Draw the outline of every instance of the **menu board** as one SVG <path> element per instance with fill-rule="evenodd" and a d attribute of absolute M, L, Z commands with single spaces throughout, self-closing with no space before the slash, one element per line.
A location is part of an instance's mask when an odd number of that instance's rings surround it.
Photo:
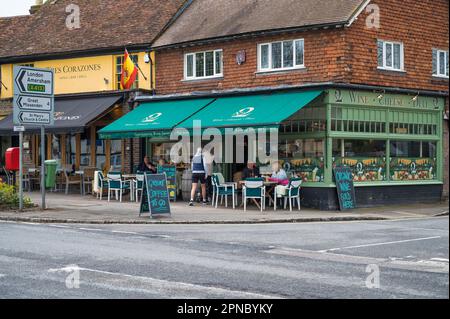
<path fill-rule="evenodd" d="M 139 217 L 142 213 L 150 212 L 151 216 L 156 215 L 171 215 L 169 193 L 167 186 L 167 180 L 165 174 L 147 174 L 147 172 L 144 176 L 143 193 L 141 201 Z"/>
<path fill-rule="evenodd" d="M 169 193 L 169 196 L 170 200 L 176 201 L 177 193 L 177 170 L 175 165 L 159 165 L 157 168 L 158 174 L 162 174 L 165 173 L 167 178 L 167 185 Z"/>
<path fill-rule="evenodd" d="M 337 191 L 338 198 L 339 200 L 340 210 L 345 210 L 352 209 L 356 208 L 355 189 L 354 188 L 352 171 L 350 167 L 344 166 L 338 166 L 333 169 Z"/>

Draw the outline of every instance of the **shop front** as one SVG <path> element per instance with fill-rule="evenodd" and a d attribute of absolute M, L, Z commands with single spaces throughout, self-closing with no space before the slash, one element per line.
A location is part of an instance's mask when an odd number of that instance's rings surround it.
<path fill-rule="evenodd" d="M 121 102 L 124 98 L 120 95 L 79 98 L 55 98 L 55 122 L 54 126 L 46 128 L 45 149 L 47 159 L 56 159 L 59 168 L 78 169 L 82 167 L 94 167 L 104 170 L 109 170 L 112 165 L 121 169 L 124 150 L 121 141 L 106 141 L 99 138 L 97 131 L 123 115 Z M 24 136 L 24 163 L 26 167 L 40 167 L 41 138 L 39 128 L 35 127 L 27 127 Z M 0 121 L 0 132 L 2 139 L 17 139 L 13 130 L 12 114 Z"/>
<path fill-rule="evenodd" d="M 170 133 L 175 129 L 185 129 L 194 138 L 194 121 L 201 121 L 202 130 L 215 127 L 224 134 L 223 141 L 224 150 L 230 144 L 226 137 L 225 129 L 250 128 L 254 129 L 263 128 L 276 129 L 278 134 L 277 157 L 290 176 L 303 178 L 302 204 L 306 207 L 313 207 L 325 210 L 338 209 L 338 204 L 332 169 L 337 166 L 347 166 L 352 169 L 356 190 L 356 200 L 359 207 L 410 202 L 436 201 L 441 198 L 443 178 L 442 114 L 445 102 L 445 98 L 358 90 L 327 89 L 323 91 L 295 91 L 202 98 L 158 99 L 154 101 L 147 101 L 133 111 L 100 132 L 100 137 L 108 139 L 131 138 L 142 138 L 146 140 L 146 152 L 155 162 L 162 158 L 171 161 L 171 149 L 179 140 L 170 140 Z M 236 179 L 249 157 L 245 154 L 240 159 L 234 154 L 231 160 L 218 161 L 215 170 L 222 172 L 227 180 Z M 251 139 L 238 139 L 232 140 L 234 148 L 241 141 L 246 154 L 250 150 L 264 148 L 269 154 L 273 145 L 253 143 Z M 269 164 L 257 158 L 261 171 L 271 170 Z M 189 167 L 186 163 L 178 163 L 180 171 Z M 189 148 L 192 155 L 192 143 L 183 146 Z M 203 139 L 202 145 L 208 144 L 208 139 Z"/>

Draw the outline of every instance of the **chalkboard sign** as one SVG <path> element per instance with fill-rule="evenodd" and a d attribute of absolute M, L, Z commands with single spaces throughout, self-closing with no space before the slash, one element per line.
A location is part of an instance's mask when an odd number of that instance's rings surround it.
<path fill-rule="evenodd" d="M 162 174 L 165 173 L 167 178 L 167 185 L 169 193 L 169 196 L 170 200 L 176 201 L 177 193 L 177 173 L 176 166 L 174 165 L 162 165 L 164 166 L 158 165 L 157 170 L 158 174 Z"/>
<path fill-rule="evenodd" d="M 139 216 L 144 213 L 150 212 L 151 216 L 156 215 L 171 215 L 170 207 L 169 192 L 167 186 L 167 180 L 165 174 L 149 174 L 145 173 L 144 177 L 143 190 Z"/>
<path fill-rule="evenodd" d="M 339 201 L 340 209 L 343 210 L 353 209 L 356 208 L 355 191 L 354 187 L 353 180 L 352 170 L 348 167 L 340 166 L 333 169 L 334 173 L 335 181 L 337 189 L 337 193 Z"/>

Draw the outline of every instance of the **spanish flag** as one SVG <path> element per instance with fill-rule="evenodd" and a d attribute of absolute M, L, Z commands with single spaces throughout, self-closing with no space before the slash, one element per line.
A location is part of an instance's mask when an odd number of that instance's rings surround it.
<path fill-rule="evenodd" d="M 136 79 L 138 71 L 138 70 L 136 66 L 133 62 L 126 49 L 125 50 L 125 51 L 122 69 L 120 85 L 122 90 L 126 90 L 131 88 Z"/>

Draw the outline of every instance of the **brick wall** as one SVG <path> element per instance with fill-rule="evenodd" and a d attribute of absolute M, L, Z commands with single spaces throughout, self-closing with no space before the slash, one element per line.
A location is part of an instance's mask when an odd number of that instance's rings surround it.
<path fill-rule="evenodd" d="M 348 71 L 346 75 L 346 82 L 427 90 L 437 90 L 448 91 L 448 80 L 441 80 L 432 77 L 432 48 L 449 50 L 449 0 L 426 0 L 422 1 L 410 0 L 375 0 L 370 3 L 378 5 L 380 9 L 380 28 L 368 28 L 366 22 L 369 15 L 364 12 L 352 26 L 346 29 L 345 35 L 346 45 L 346 54 L 345 59 L 348 63 Z M 405 72 L 385 71 L 377 70 L 377 39 L 392 41 L 403 42 L 404 46 Z"/>
<path fill-rule="evenodd" d="M 261 36 L 256 38 L 244 39 L 179 49 L 159 50 L 156 55 L 156 86 L 158 94 L 254 87 L 313 83 L 329 81 L 398 87 L 414 89 L 448 91 L 448 80 L 432 78 L 432 48 L 449 49 L 448 14 L 449 5 L 447 0 L 428 0 L 424 1 L 408 0 L 381 0 L 371 2 L 380 6 L 380 28 L 367 29 L 366 24 L 369 13 L 363 12 L 350 28 L 302 32 L 273 36 Z M 298 38 L 305 38 L 305 63 L 306 69 L 293 71 L 264 74 L 257 74 L 257 43 Z M 211 80 L 183 81 L 183 57 L 185 53 L 207 50 L 209 49 L 223 49 L 224 61 L 224 78 Z M 400 41 L 404 43 L 405 59 L 405 72 L 385 71 L 377 70 L 377 39 Z M 235 56 L 239 50 L 245 50 L 247 61 L 242 65 L 236 65 Z"/>

